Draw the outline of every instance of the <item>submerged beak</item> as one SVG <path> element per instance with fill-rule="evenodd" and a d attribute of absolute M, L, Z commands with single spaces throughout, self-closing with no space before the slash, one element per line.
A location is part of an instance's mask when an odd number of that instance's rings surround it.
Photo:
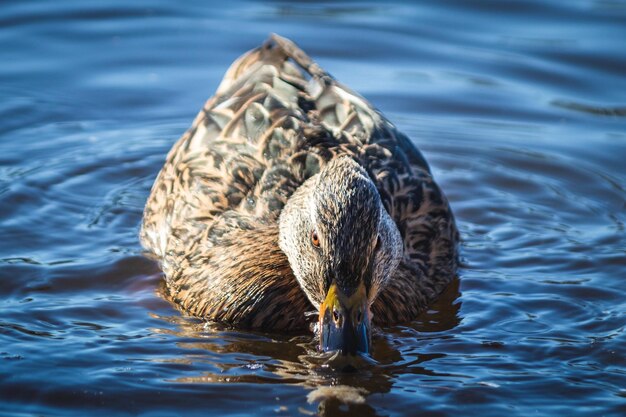
<path fill-rule="evenodd" d="M 320 329 L 320 350 L 329 351 L 339 350 L 342 355 L 355 355 L 359 353 L 369 353 L 370 337 L 370 322 L 369 305 L 364 284 L 362 282 L 351 296 L 347 297 L 336 284 L 332 284 L 328 291 L 326 298 L 320 307 L 319 319 Z"/>

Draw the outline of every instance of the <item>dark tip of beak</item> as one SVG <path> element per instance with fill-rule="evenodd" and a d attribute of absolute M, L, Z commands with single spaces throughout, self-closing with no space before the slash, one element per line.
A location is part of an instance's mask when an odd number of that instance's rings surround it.
<path fill-rule="evenodd" d="M 336 321 L 331 312 L 327 310 L 322 320 L 321 337 L 321 347 L 323 351 L 340 351 L 343 356 L 350 355 L 355 355 L 359 353 L 369 353 L 369 333 L 367 325 L 363 319 L 358 323 L 354 323 L 350 313 L 342 314 L 339 318 L 340 325 L 336 326 Z"/>
<path fill-rule="evenodd" d="M 337 351 L 343 356 L 355 356 L 360 353 L 368 354 L 370 341 L 370 325 L 368 299 L 365 286 L 362 282 L 348 297 L 334 282 L 328 289 L 326 297 L 319 310 L 320 348 L 323 352 Z"/>

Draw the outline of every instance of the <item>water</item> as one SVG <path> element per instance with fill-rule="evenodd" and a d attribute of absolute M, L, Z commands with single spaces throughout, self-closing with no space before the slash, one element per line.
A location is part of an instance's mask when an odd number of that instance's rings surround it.
<path fill-rule="evenodd" d="M 75 0 L 51 2 L 4 1 L 0 11 L 0 414 L 9 416 L 158 415 L 455 415 L 618 416 L 626 414 L 626 286 L 626 162 L 626 3 L 622 1 L 465 1 L 324 3 L 232 2 L 222 6 L 158 1 L 109 1 L 107 5 Z M 170 146 L 188 126 L 233 59 L 262 42 L 271 31 L 293 39 L 338 78 L 368 98 L 417 143 L 429 161 L 456 214 L 463 239 L 461 277 L 433 307 L 412 324 L 383 329 L 374 337 L 374 360 L 357 374 L 338 374 L 316 363 L 309 336 L 235 331 L 188 318 L 161 296 L 162 284 L 157 267 L 143 256 L 136 237 L 145 198 Z"/>

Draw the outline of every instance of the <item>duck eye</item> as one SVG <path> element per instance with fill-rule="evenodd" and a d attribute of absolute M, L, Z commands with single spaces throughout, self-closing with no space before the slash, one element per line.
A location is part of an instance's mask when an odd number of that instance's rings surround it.
<path fill-rule="evenodd" d="M 311 234 L 311 240 L 312 244 L 316 247 L 318 247 L 320 246 L 320 242 L 319 237 L 316 231 L 313 231 Z"/>

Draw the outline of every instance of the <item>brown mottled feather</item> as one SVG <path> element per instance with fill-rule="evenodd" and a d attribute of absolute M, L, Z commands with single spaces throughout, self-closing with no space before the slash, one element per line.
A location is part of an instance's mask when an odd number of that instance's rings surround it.
<path fill-rule="evenodd" d="M 398 227 L 404 242 L 404 257 L 398 269 L 373 305 L 374 323 L 388 324 L 411 320 L 446 287 L 455 275 L 457 230 L 447 200 L 432 178 L 427 163 L 410 141 L 364 99 L 336 81 L 290 41 L 274 35 L 263 46 L 247 53 L 233 63 L 213 97 L 208 100 L 191 127 L 172 148 L 155 183 L 145 208 L 141 237 L 143 245 L 160 259 L 171 296 L 188 312 L 199 317 L 247 327 L 293 330 L 305 327 L 304 313 L 313 309 L 293 275 L 286 257 L 278 246 L 278 218 L 284 205 L 295 190 L 330 161 L 341 155 L 351 155 L 365 168 L 377 187 L 384 206 Z"/>

